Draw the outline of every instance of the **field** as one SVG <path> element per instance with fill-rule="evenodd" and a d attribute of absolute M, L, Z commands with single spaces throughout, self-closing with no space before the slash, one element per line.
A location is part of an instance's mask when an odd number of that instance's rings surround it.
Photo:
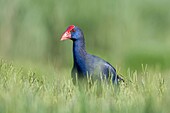
<path fill-rule="evenodd" d="M 170 100 L 169 95 L 169 90 L 168 86 L 169 84 L 169 80 L 165 73 L 163 74 L 158 72 L 152 71 L 147 71 L 147 66 L 143 66 L 143 70 L 140 74 L 136 71 L 132 71 L 128 70 L 125 83 L 121 83 L 118 87 L 104 83 L 100 86 L 94 84 L 90 88 L 87 86 L 81 89 L 77 86 L 73 86 L 69 73 L 62 73 L 68 71 L 64 70 L 56 72 L 55 70 L 44 73 L 40 68 L 38 72 L 37 69 L 28 69 L 21 67 L 15 66 L 12 63 L 1 60 L 0 65 L 0 112 L 3 113 L 57 113 L 55 112 L 64 113 L 92 113 L 96 112 L 101 113 L 167 113 L 170 111 L 169 104 Z"/>
<path fill-rule="evenodd" d="M 83 1 L 77 0 L 5 0 L 0 0 L 0 113 L 71 113 L 69 112 L 78 113 L 136 113 L 170 113 L 169 105 L 170 101 L 170 69 L 170 13 L 169 9 L 170 5 L 170 0 L 85 0 Z M 117 69 L 118 73 L 123 75 L 126 83 L 121 83 L 118 87 L 108 84 L 103 83 L 99 86 L 95 84 L 90 87 L 88 85 L 81 88 L 72 84 L 70 73 L 73 64 L 72 45 L 72 41 L 60 41 L 61 36 L 68 26 L 73 24 L 80 27 L 84 32 L 86 43 L 86 48 L 89 53 L 96 55 L 104 59 L 113 65 Z"/>

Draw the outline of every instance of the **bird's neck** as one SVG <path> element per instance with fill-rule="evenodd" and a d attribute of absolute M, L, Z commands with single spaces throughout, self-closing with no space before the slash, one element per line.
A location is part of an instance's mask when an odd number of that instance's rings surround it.
<path fill-rule="evenodd" d="M 82 40 L 77 40 L 73 41 L 73 53 L 74 61 L 76 64 L 80 64 L 84 63 L 85 59 L 85 58 L 87 54 L 85 46 L 85 42 L 83 38 Z"/>

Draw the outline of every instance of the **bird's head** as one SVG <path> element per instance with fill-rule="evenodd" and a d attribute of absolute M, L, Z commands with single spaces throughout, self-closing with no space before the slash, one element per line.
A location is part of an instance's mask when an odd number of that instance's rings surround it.
<path fill-rule="evenodd" d="M 81 29 L 76 26 L 72 25 L 70 25 L 63 34 L 60 40 L 63 41 L 61 40 L 65 40 L 70 39 L 74 41 L 83 39 L 84 35 L 83 37 L 83 31 L 82 33 Z"/>

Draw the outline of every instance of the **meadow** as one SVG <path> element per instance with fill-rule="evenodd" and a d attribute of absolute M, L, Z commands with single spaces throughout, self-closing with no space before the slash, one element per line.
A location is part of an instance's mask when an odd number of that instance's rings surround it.
<path fill-rule="evenodd" d="M 169 87 L 170 83 L 168 78 L 164 72 L 164 74 L 149 70 L 148 72 L 147 66 L 143 66 L 142 69 L 143 71 L 139 73 L 136 71 L 131 71 L 130 68 L 127 72 L 127 75 L 125 79 L 125 83 L 120 83 L 118 87 L 114 86 L 114 85 L 102 83 L 101 86 L 94 84 L 89 87 L 88 85 L 82 89 L 78 86 L 74 86 L 70 77 L 70 73 L 64 73 L 67 71 L 61 70 L 59 72 L 50 70 L 51 71 L 45 73 L 41 70 L 37 71 L 37 69 L 28 69 L 21 67 L 16 66 L 12 63 L 1 59 L 0 66 L 0 112 L 3 113 L 57 113 L 55 112 L 64 113 L 92 113 L 96 112 L 101 113 L 167 113 L 170 111 L 169 104 L 170 100 L 169 95 Z"/>
<path fill-rule="evenodd" d="M 170 101 L 170 70 L 170 13 L 169 9 L 170 5 L 170 0 L 92 0 L 87 0 L 83 1 L 77 0 L 50 0 L 46 1 L 42 0 L 0 0 L 0 113 L 72 113 L 110 113 L 170 113 L 169 105 Z M 123 78 L 125 79 L 125 83 L 120 83 L 119 87 L 104 83 L 100 86 L 93 84 L 90 89 L 88 85 L 83 89 L 73 85 L 70 74 L 73 63 L 72 52 L 72 41 L 67 41 L 61 42 L 60 39 L 62 34 L 68 26 L 73 24 L 79 26 L 83 31 L 85 36 L 87 52 L 96 55 L 108 61 L 117 69 L 118 74 L 122 74 Z"/>

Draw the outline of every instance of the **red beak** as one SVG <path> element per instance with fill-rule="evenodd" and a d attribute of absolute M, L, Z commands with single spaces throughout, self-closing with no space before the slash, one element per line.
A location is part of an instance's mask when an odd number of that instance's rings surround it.
<path fill-rule="evenodd" d="M 66 40 L 71 38 L 71 33 L 69 31 L 65 31 L 62 36 L 60 40 L 62 40 L 60 41 Z"/>
<path fill-rule="evenodd" d="M 75 28 L 75 26 L 74 25 L 70 25 L 67 29 L 63 34 L 60 40 L 62 40 L 60 41 L 66 40 L 71 38 L 71 30 Z"/>

